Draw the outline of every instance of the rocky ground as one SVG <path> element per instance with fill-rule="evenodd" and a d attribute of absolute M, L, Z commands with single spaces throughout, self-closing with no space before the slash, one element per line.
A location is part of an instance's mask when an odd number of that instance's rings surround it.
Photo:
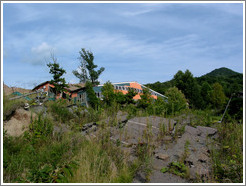
<path fill-rule="evenodd" d="M 123 150 L 129 153 L 129 161 L 136 159 L 136 146 L 147 144 L 153 147 L 150 158 L 150 173 L 148 176 L 144 170 L 139 170 L 133 181 L 135 183 L 143 183 L 147 182 L 154 183 L 171 183 L 202 182 L 209 181 L 212 168 L 212 164 L 210 156 L 210 147 L 213 142 L 213 139 L 217 137 L 217 129 L 199 126 L 195 127 L 189 126 L 189 119 L 170 119 L 154 116 L 128 118 L 128 115 L 121 112 L 119 112 L 115 117 L 96 122 L 89 123 L 84 125 L 81 131 L 81 134 L 86 136 L 95 137 L 100 134 L 99 125 L 108 124 L 110 135 L 110 139 L 120 144 Z M 32 113 L 21 108 L 17 109 L 9 120 L 4 122 L 4 128 L 9 136 L 19 136 L 27 130 L 31 120 L 31 116 L 36 117 L 35 111 L 37 113 L 41 112 L 46 113 L 44 108 L 42 106 L 34 108 Z M 169 167 L 171 162 L 180 162 L 182 161 L 188 169 L 186 176 L 178 176 L 168 171 L 164 173 L 160 170 L 165 167 Z M 69 130 L 66 125 L 54 126 L 54 132 L 63 132 Z"/>
<path fill-rule="evenodd" d="M 213 139 L 217 137 L 217 129 L 201 126 L 193 127 L 189 126 L 189 119 L 185 119 L 178 123 L 174 120 L 155 116 L 143 117 L 135 117 L 127 120 L 127 116 L 122 113 L 117 115 L 117 126 L 111 127 L 110 132 L 110 139 L 116 142 L 121 142 L 122 148 L 126 151 L 130 153 L 130 160 L 133 161 L 136 157 L 136 145 L 150 143 L 154 148 L 151 158 L 151 173 L 148 177 L 142 169 L 137 173 L 133 181 L 135 183 L 143 183 L 147 182 L 154 183 L 175 183 L 198 182 L 207 182 L 210 178 L 212 168 L 212 164 L 210 156 L 210 150 L 209 148 L 213 142 Z M 184 178 L 168 172 L 162 173 L 161 168 L 169 166 L 171 162 L 179 162 L 183 161 L 188 170 L 187 174 Z M 97 136 L 97 123 L 90 123 L 85 125 L 82 133 L 85 135 Z M 151 138 L 147 139 L 146 137 L 147 132 Z M 165 134 L 161 132 L 165 127 Z M 108 120 L 102 122 L 109 122 L 109 118 Z"/>

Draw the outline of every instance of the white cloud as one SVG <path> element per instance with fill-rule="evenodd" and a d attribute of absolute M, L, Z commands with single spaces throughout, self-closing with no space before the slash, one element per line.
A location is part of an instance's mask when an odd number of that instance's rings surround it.
<path fill-rule="evenodd" d="M 31 49 L 32 53 L 39 55 L 46 55 L 51 52 L 52 48 L 52 47 L 45 42 L 41 43 L 39 46 L 33 47 Z"/>
<path fill-rule="evenodd" d="M 122 12 L 122 15 L 128 17 L 140 15 L 148 13 L 153 11 L 153 9 L 147 9 L 145 10 L 131 11 Z"/>
<path fill-rule="evenodd" d="M 45 42 L 42 42 L 40 45 L 32 47 L 31 50 L 31 51 L 30 55 L 26 56 L 24 59 L 24 61 L 30 63 L 34 65 L 41 65 L 45 64 L 45 63 L 49 58 L 52 52 L 53 54 L 54 52 L 54 48 Z"/>

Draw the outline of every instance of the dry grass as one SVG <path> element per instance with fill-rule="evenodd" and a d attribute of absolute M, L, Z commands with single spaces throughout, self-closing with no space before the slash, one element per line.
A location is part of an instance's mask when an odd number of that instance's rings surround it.
<path fill-rule="evenodd" d="M 123 182 L 131 182 L 133 176 L 131 166 L 126 162 L 127 158 L 126 154 L 119 151 L 120 149 L 111 143 L 110 141 L 106 143 L 101 140 L 103 139 L 97 140 L 99 139 L 94 139 L 90 140 L 86 140 L 82 142 L 82 146 L 80 152 L 74 157 L 79 163 L 78 169 L 74 172 L 74 176 L 70 178 L 69 183 L 102 183 Z"/>

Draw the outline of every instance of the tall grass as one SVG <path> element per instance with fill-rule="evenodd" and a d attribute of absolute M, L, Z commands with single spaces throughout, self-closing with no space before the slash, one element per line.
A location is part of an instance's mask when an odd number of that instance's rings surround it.
<path fill-rule="evenodd" d="M 132 182 L 134 170 L 127 162 L 127 155 L 123 152 L 117 147 L 109 142 L 106 144 L 99 140 L 99 141 L 95 139 L 90 141 L 88 140 L 83 141 L 81 149 L 75 157 L 75 159 L 79 160 L 79 168 L 75 171 L 74 176 L 69 179 L 69 182 L 74 183 L 101 183 L 124 182 Z"/>
<path fill-rule="evenodd" d="M 7 118 L 18 108 L 22 106 L 24 106 L 25 101 L 22 97 L 21 99 L 9 100 L 9 96 L 7 96 L 4 92 L 3 97 L 3 120 L 9 119 Z"/>
<path fill-rule="evenodd" d="M 212 150 L 213 168 L 213 174 L 215 181 L 220 182 L 238 183 L 242 183 L 243 181 L 243 125 L 239 124 L 236 121 L 232 122 L 218 124 L 219 138 L 218 140 L 219 146 L 218 146 Z"/>
<path fill-rule="evenodd" d="M 17 182 L 66 182 L 65 178 L 66 171 L 73 163 L 71 159 L 79 148 L 81 135 L 69 134 L 64 134 L 59 137 L 56 136 L 61 134 L 53 133 L 53 123 L 49 119 L 40 117 L 30 125 L 29 131 L 28 129 L 23 136 L 17 138 L 4 135 L 3 146 L 3 168 L 4 182 L 10 183 Z"/>

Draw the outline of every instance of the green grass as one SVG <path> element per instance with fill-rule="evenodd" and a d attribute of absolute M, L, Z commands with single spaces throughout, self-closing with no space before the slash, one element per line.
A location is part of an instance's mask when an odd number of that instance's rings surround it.
<path fill-rule="evenodd" d="M 27 183 L 32 182 L 36 183 L 77 182 L 132 182 L 133 177 L 138 167 L 136 163 L 130 163 L 128 160 L 128 155 L 121 150 L 120 147 L 113 143 L 109 138 L 108 126 L 100 127 L 101 132 L 97 139 L 93 140 L 89 140 L 84 137 L 76 129 L 66 133 L 57 133 L 53 130 L 55 125 L 59 126 L 62 121 L 67 125 L 71 124 L 72 119 L 75 125 L 80 125 L 76 121 L 83 123 L 90 121 L 96 121 L 102 118 L 108 117 L 108 114 L 114 114 L 113 110 L 98 110 L 88 109 L 82 115 L 80 111 L 72 113 L 65 107 L 59 107 L 64 104 L 57 102 L 52 102 L 47 104 L 50 118 L 40 116 L 29 125 L 29 130 L 19 137 L 13 137 L 7 136 L 5 132 L 4 135 L 3 155 L 4 153 L 3 164 L 4 182 L 9 183 L 22 182 Z M 69 115 L 74 113 L 75 117 Z M 65 117 L 64 121 L 61 117 Z"/>
<path fill-rule="evenodd" d="M 167 166 L 169 167 L 163 167 L 160 171 L 163 173 L 169 172 L 176 175 L 181 177 L 184 178 L 188 178 L 189 174 L 188 167 L 183 164 L 185 163 L 176 162 L 172 162 Z"/>
<path fill-rule="evenodd" d="M 3 142 L 3 167 L 4 183 L 25 182 L 57 182 L 60 180 L 64 181 L 65 171 L 64 171 L 66 167 L 70 167 L 72 163 L 71 158 L 78 149 L 80 145 L 80 138 L 82 137 L 74 134 L 64 134 L 58 138 L 56 133 L 53 133 L 53 123 L 49 119 L 40 117 L 32 123 L 28 131 L 26 131 L 24 135 L 20 137 L 10 137 L 5 134 Z"/>
<path fill-rule="evenodd" d="M 212 151 L 213 167 L 213 176 L 215 181 L 225 183 L 223 182 L 236 183 L 242 183 L 243 181 L 243 124 L 238 124 L 235 120 L 234 122 L 222 123 L 217 126 L 219 133 L 219 138 L 217 143 L 219 143 L 219 147 L 214 147 Z"/>
<path fill-rule="evenodd" d="M 39 117 L 29 126 L 29 130 L 25 132 L 23 136 L 17 137 L 12 137 L 8 136 L 4 132 L 3 149 L 3 178 L 5 183 L 26 182 L 33 182 L 54 183 L 59 182 L 94 183 L 98 182 L 103 183 L 128 183 L 132 181 L 136 171 L 140 170 L 145 172 L 147 182 L 151 173 L 151 158 L 153 154 L 154 145 L 152 140 L 153 136 L 150 124 L 144 132 L 143 139 L 146 143 L 139 143 L 135 149 L 136 161 L 130 163 L 128 154 L 121 150 L 121 146 L 119 141 L 115 143 L 110 140 L 110 126 L 115 126 L 116 122 L 116 115 L 120 108 L 117 104 L 110 107 L 100 107 L 96 109 L 79 107 L 69 110 L 66 103 L 61 100 L 44 103 L 48 108 L 48 117 Z M 243 145 L 243 125 L 236 122 L 217 124 L 216 123 L 221 117 L 211 110 L 187 110 L 179 113 L 180 115 L 191 116 L 191 125 L 196 126 L 200 125 L 217 127 L 220 138 L 217 141 L 219 148 L 215 148 L 211 150 L 211 156 L 213 160 L 213 179 L 217 182 L 242 182 L 243 178 L 243 155 L 242 151 Z M 168 167 L 161 169 L 162 173 L 169 172 L 185 178 L 189 176 L 189 169 L 184 165 L 183 161 L 190 152 L 188 151 L 189 143 L 188 140 L 185 145 L 183 160 L 179 162 L 171 162 Z M 79 133 L 84 123 L 94 122 L 98 123 L 99 133 L 95 139 L 87 139 Z M 148 110 L 138 109 L 135 105 L 131 104 L 122 109 L 129 114 L 129 118 L 136 116 L 148 116 L 156 113 Z M 4 113 L 10 113 L 23 104 L 24 100 L 17 100 L 9 101 L 4 95 Z M 58 126 L 62 123 L 69 126 L 70 131 L 66 133 L 55 133 L 53 129 L 56 124 Z M 182 135 L 185 129 L 185 125 L 176 125 L 175 137 Z M 160 134 L 165 134 L 168 130 L 163 124 Z M 110 122 L 98 122 L 109 117 L 111 117 Z M 172 117 L 165 112 L 160 114 L 171 119 Z"/>
<path fill-rule="evenodd" d="M 25 105 L 23 104 L 26 102 L 23 98 L 14 100 L 9 100 L 9 97 L 11 96 L 5 96 L 7 95 L 3 94 L 3 120 L 5 120 L 9 118 L 14 111 L 18 108 Z"/>
<path fill-rule="evenodd" d="M 95 139 L 90 141 L 86 140 L 82 142 L 82 146 L 79 152 L 75 157 L 75 159 L 79 159 L 79 168 L 74 172 L 74 176 L 69 179 L 69 182 L 76 183 L 101 183 L 124 182 L 132 182 L 133 176 L 135 172 L 134 165 L 129 165 L 127 161 L 127 155 L 117 147 L 109 141 L 108 142 L 100 140 Z"/>

